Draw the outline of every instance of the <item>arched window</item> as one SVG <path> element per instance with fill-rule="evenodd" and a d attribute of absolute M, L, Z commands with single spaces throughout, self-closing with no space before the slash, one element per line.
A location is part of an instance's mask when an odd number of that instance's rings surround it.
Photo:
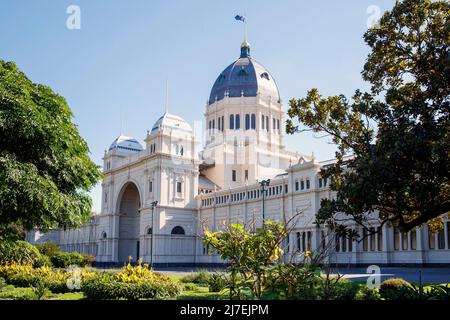
<path fill-rule="evenodd" d="M 151 235 L 152 233 L 152 229 L 149 225 L 149 227 L 147 227 L 146 233 L 147 235 Z"/>
<path fill-rule="evenodd" d="M 252 114 L 251 117 L 251 129 L 256 129 L 256 118 L 255 114 Z"/>
<path fill-rule="evenodd" d="M 183 156 L 184 154 L 184 150 L 183 146 L 181 146 L 180 151 L 180 155 Z"/>
<path fill-rule="evenodd" d="M 249 130 L 250 128 L 250 116 L 251 115 L 247 114 L 245 116 L 245 130 Z"/>
<path fill-rule="evenodd" d="M 240 116 L 238 113 L 236 116 L 236 122 L 235 126 L 236 130 L 240 129 Z"/>
<path fill-rule="evenodd" d="M 234 115 L 232 115 L 234 114 L 230 115 L 230 129 L 233 130 L 234 128 Z"/>
<path fill-rule="evenodd" d="M 177 226 L 173 228 L 171 232 L 172 235 L 185 235 L 185 231 L 182 226 Z"/>
<path fill-rule="evenodd" d="M 104 239 L 108 238 L 107 237 L 107 233 L 106 232 L 102 232 L 101 238 Z"/>

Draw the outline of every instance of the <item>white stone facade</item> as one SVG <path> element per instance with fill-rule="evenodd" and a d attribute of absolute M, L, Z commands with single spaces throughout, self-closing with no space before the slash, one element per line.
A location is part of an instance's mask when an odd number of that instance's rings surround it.
<path fill-rule="evenodd" d="M 445 220 L 445 227 L 439 234 L 433 235 L 424 227 L 404 235 L 385 225 L 380 232 L 360 242 L 337 238 L 313 222 L 322 198 L 332 197 L 328 182 L 319 176 L 321 167 L 333 161 L 319 162 L 314 157 L 286 150 L 283 141 L 285 115 L 275 82 L 267 71 L 250 57 L 249 43 L 242 44 L 240 58 L 221 73 L 213 87 L 204 115 L 206 123 L 206 141 L 201 151 L 191 126 L 181 118 L 166 112 L 147 134 L 144 148 L 134 138 L 119 136 L 104 155 L 104 179 L 102 185 L 102 210 L 78 230 L 55 230 L 45 235 L 34 230 L 27 235 L 30 242 L 54 241 L 64 250 L 95 254 L 97 262 L 120 263 L 127 261 L 129 256 L 160 265 L 211 265 L 224 263 L 217 255 L 208 253 L 201 240 L 202 225 L 206 225 L 213 231 L 220 229 L 225 224 L 254 222 L 261 226 L 264 205 L 265 219 L 285 221 L 300 212 L 300 217 L 290 235 L 287 243 L 290 251 L 316 250 L 322 246 L 324 238 L 332 241 L 332 250 L 328 258 L 330 263 L 360 265 L 450 264 L 450 220 Z M 263 201 L 259 182 L 263 179 L 271 179 Z"/>

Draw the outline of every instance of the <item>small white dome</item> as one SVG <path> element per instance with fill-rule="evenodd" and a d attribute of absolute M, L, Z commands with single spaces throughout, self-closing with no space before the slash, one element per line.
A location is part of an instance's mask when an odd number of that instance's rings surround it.
<path fill-rule="evenodd" d="M 155 123 L 152 128 L 151 133 L 153 133 L 160 129 L 160 128 L 167 127 L 175 129 L 180 129 L 184 131 L 192 132 L 192 129 L 190 125 L 182 118 L 178 116 L 165 112 Z"/>
<path fill-rule="evenodd" d="M 142 145 L 134 138 L 123 135 L 120 135 L 119 137 L 114 140 L 109 149 L 109 151 L 116 150 L 126 153 L 133 153 L 142 151 L 143 149 Z"/>

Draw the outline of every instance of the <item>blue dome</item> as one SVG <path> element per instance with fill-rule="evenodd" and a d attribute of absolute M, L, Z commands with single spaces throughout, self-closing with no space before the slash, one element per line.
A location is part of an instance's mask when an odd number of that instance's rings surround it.
<path fill-rule="evenodd" d="M 241 46 L 241 53 L 240 58 L 228 66 L 217 78 L 212 88 L 208 102 L 211 104 L 222 99 L 227 96 L 230 97 L 255 97 L 259 91 L 260 96 L 267 98 L 270 97 L 275 101 L 281 101 L 276 83 L 266 68 L 250 57 L 250 46 L 248 42 L 245 41 Z"/>

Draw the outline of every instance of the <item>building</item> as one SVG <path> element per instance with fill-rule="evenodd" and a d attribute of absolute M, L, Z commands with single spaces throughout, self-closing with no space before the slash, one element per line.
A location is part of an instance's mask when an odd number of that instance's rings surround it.
<path fill-rule="evenodd" d="M 322 198 L 332 197 L 328 181 L 319 176 L 320 168 L 334 161 L 317 161 L 314 157 L 286 150 L 283 140 L 285 114 L 276 82 L 268 70 L 251 57 L 249 43 L 245 41 L 241 45 L 239 58 L 221 72 L 213 85 L 204 113 L 207 139 L 201 151 L 191 126 L 181 117 L 165 112 L 147 133 L 144 148 L 136 139 L 122 135 L 115 139 L 104 156 L 104 179 L 102 185 L 102 209 L 87 224 L 76 230 L 57 230 L 44 234 L 34 231 L 29 233 L 28 240 L 32 242 L 55 241 L 65 250 L 92 253 L 101 263 L 124 263 L 130 257 L 159 265 L 211 265 L 224 263 L 217 255 L 209 254 L 200 238 L 203 225 L 214 231 L 232 222 L 261 224 L 263 213 L 266 219 L 286 220 L 300 212 L 299 218 L 286 243 L 286 247 L 300 255 L 304 250 L 315 250 L 321 247 L 326 239 L 331 241 L 332 249 L 328 258 L 331 263 L 361 265 L 368 264 L 389 265 L 450 263 L 450 221 L 446 220 L 444 230 L 437 234 L 430 234 L 426 227 L 404 234 L 386 225 L 379 230 L 374 219 L 374 230 L 380 231 L 359 242 L 337 237 L 313 223 Z M 261 189 L 260 181 L 271 179 L 264 193 Z"/>

